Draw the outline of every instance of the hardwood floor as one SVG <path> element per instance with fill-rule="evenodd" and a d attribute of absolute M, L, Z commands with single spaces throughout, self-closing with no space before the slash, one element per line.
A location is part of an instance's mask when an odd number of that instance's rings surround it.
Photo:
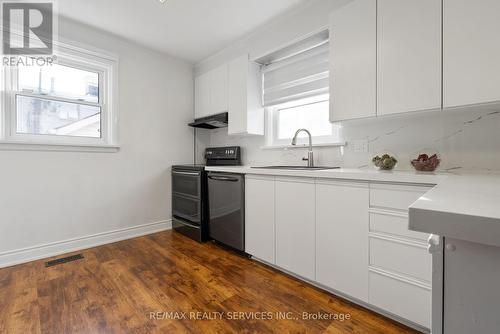
<path fill-rule="evenodd" d="M 81 251 L 86 259 L 45 268 L 43 260 L 0 270 L 0 333 L 182 333 L 417 333 L 406 327 L 249 259 L 234 254 L 212 243 L 200 244 L 173 232 L 169 231 Z M 349 315 L 351 319 L 302 319 L 302 312 L 334 316 Z M 193 319 L 193 317 L 210 317 L 214 319 Z"/>

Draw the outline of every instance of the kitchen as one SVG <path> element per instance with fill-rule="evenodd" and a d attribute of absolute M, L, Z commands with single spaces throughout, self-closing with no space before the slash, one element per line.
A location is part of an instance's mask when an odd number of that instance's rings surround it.
<path fill-rule="evenodd" d="M 52 87 L 44 89 L 42 73 L 4 66 L 2 119 L 27 119 L 21 111 L 9 112 L 27 98 L 76 104 L 93 115 L 68 125 L 69 106 L 59 108 L 57 123 L 54 113 L 46 113 L 57 126 L 44 135 L 2 123 L 0 155 L 4 171 L 0 239 L 0 333 L 40 332 L 226 332 L 497 333 L 500 329 L 497 282 L 500 277 L 500 208 L 500 131 L 500 46 L 493 42 L 500 28 L 500 6 L 496 1 L 434 0 L 276 0 L 271 5 L 220 0 L 211 6 L 198 1 L 152 1 L 144 9 L 153 19 L 138 32 L 126 25 L 126 18 L 140 22 L 146 17 L 133 18 L 134 7 L 127 1 L 114 20 L 108 19 L 112 1 L 106 4 L 75 0 L 58 6 L 58 65 L 89 71 L 85 76 L 68 70 L 52 71 Z M 56 80 L 71 74 L 71 80 L 86 80 L 86 93 L 78 98 L 59 94 Z M 101 122 L 94 122 L 98 109 Z"/>

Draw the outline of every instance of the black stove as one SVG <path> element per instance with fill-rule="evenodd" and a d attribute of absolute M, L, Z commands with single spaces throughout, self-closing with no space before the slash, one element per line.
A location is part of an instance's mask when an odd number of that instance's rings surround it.
<path fill-rule="evenodd" d="M 197 170 L 202 171 L 205 169 L 206 165 L 207 164 L 184 164 L 182 165 L 174 165 L 173 164 L 172 169 L 178 169 L 193 170 Z"/>
<path fill-rule="evenodd" d="M 241 149 L 238 145 L 229 147 L 207 148 L 205 151 L 205 156 L 206 164 L 192 164 L 176 165 L 172 166 L 172 225 L 174 230 L 200 242 L 208 240 L 208 214 L 209 206 L 207 174 L 205 170 L 205 166 L 236 166 L 241 165 Z"/>

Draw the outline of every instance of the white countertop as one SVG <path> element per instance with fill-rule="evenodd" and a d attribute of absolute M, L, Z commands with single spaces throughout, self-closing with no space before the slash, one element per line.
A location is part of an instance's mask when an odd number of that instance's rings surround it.
<path fill-rule="evenodd" d="M 448 237 L 495 246 L 500 246 L 500 175 L 457 175 L 444 179 L 409 207 L 409 229 L 418 231 L 426 232 Z"/>
<path fill-rule="evenodd" d="M 221 166 L 208 166 L 204 169 L 211 171 L 233 173 L 263 175 L 288 176 L 320 178 L 346 179 L 351 180 L 361 180 L 379 182 L 393 182 L 421 184 L 426 184 L 435 185 L 452 174 L 449 173 L 424 173 L 400 171 L 381 171 L 374 169 L 346 169 L 342 168 L 338 169 L 312 170 L 295 170 L 273 169 L 266 169 L 254 168 L 247 166 L 231 166 L 227 167 Z"/>
<path fill-rule="evenodd" d="M 430 184 L 435 186 L 409 207 L 409 228 L 412 230 L 440 235 L 489 245 L 500 246 L 500 174 L 490 174 L 486 175 L 476 174 L 426 173 L 399 171 L 380 171 L 373 169 L 341 169 L 308 171 L 304 170 L 284 170 L 251 168 L 247 166 L 238 166 L 234 167 L 206 167 L 206 171 L 214 171 L 232 173 L 266 175 L 323 178 L 358 180 L 377 182 L 409 183 L 418 184 Z"/>

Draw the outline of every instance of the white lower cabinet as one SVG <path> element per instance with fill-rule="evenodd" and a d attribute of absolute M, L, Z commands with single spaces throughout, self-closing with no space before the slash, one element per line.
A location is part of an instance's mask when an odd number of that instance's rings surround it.
<path fill-rule="evenodd" d="M 392 212 L 402 211 L 407 212 L 410 205 L 418 199 L 431 188 L 427 186 L 378 183 L 370 183 L 370 207 L 385 210 L 394 211 Z"/>
<path fill-rule="evenodd" d="M 359 183 L 324 180 L 317 180 L 316 189 L 316 280 L 321 284 L 345 294 L 363 301 L 368 301 L 368 273 L 367 269 L 368 265 L 368 211 L 369 194 L 368 183 Z"/>
<path fill-rule="evenodd" d="M 427 250 L 427 242 L 428 234 L 416 232 L 408 230 L 408 220 L 407 207 L 431 188 L 427 186 L 395 184 L 384 184 L 371 183 L 370 188 L 369 257 L 369 296 L 368 300 L 369 304 L 426 328 L 430 328 L 431 310 L 431 293 L 432 257 Z"/>
<path fill-rule="evenodd" d="M 275 185 L 276 248 L 276 265 L 286 270 L 311 280 L 315 280 L 315 188 L 314 179 L 310 178 L 285 178 L 277 177 Z"/>
<path fill-rule="evenodd" d="M 275 195 L 275 187 L 274 176 L 261 176 L 247 175 L 245 179 L 245 248 L 246 252 L 260 259 L 275 265 L 275 225 L 274 221 L 275 209 L 274 203 Z"/>
<path fill-rule="evenodd" d="M 428 252 L 425 244 L 410 243 L 403 240 L 398 240 L 381 237 L 370 237 L 369 245 L 370 261 L 370 265 L 380 268 L 386 269 L 394 273 L 405 275 L 412 279 L 416 279 L 428 284 L 431 282 L 432 268 L 432 260 L 431 256 Z"/>
<path fill-rule="evenodd" d="M 370 226 L 369 228 L 370 232 L 380 234 L 390 234 L 395 235 L 417 241 L 420 241 L 426 244 L 429 234 L 420 232 L 412 231 L 408 229 L 408 215 L 401 213 L 396 213 L 385 211 L 377 211 L 375 212 L 370 212 Z"/>
<path fill-rule="evenodd" d="M 293 274 L 317 283 L 348 298 L 362 302 L 398 319 L 419 325 L 419 329 L 430 328 L 432 259 L 426 248 L 428 235 L 408 230 L 407 207 L 429 190 L 430 186 L 340 180 L 303 177 L 294 177 L 246 175 L 246 253 Z"/>
<path fill-rule="evenodd" d="M 430 311 L 431 291 L 429 286 L 417 285 L 410 281 L 384 273 L 370 271 L 369 276 L 369 303 L 374 306 L 420 325 L 426 328 L 430 328 Z"/>
<path fill-rule="evenodd" d="M 445 237 L 444 260 L 443 334 L 484 334 L 500 332 L 500 314 L 498 305 L 500 298 L 500 290 L 497 285 L 500 280 L 500 247 L 469 242 Z"/>

